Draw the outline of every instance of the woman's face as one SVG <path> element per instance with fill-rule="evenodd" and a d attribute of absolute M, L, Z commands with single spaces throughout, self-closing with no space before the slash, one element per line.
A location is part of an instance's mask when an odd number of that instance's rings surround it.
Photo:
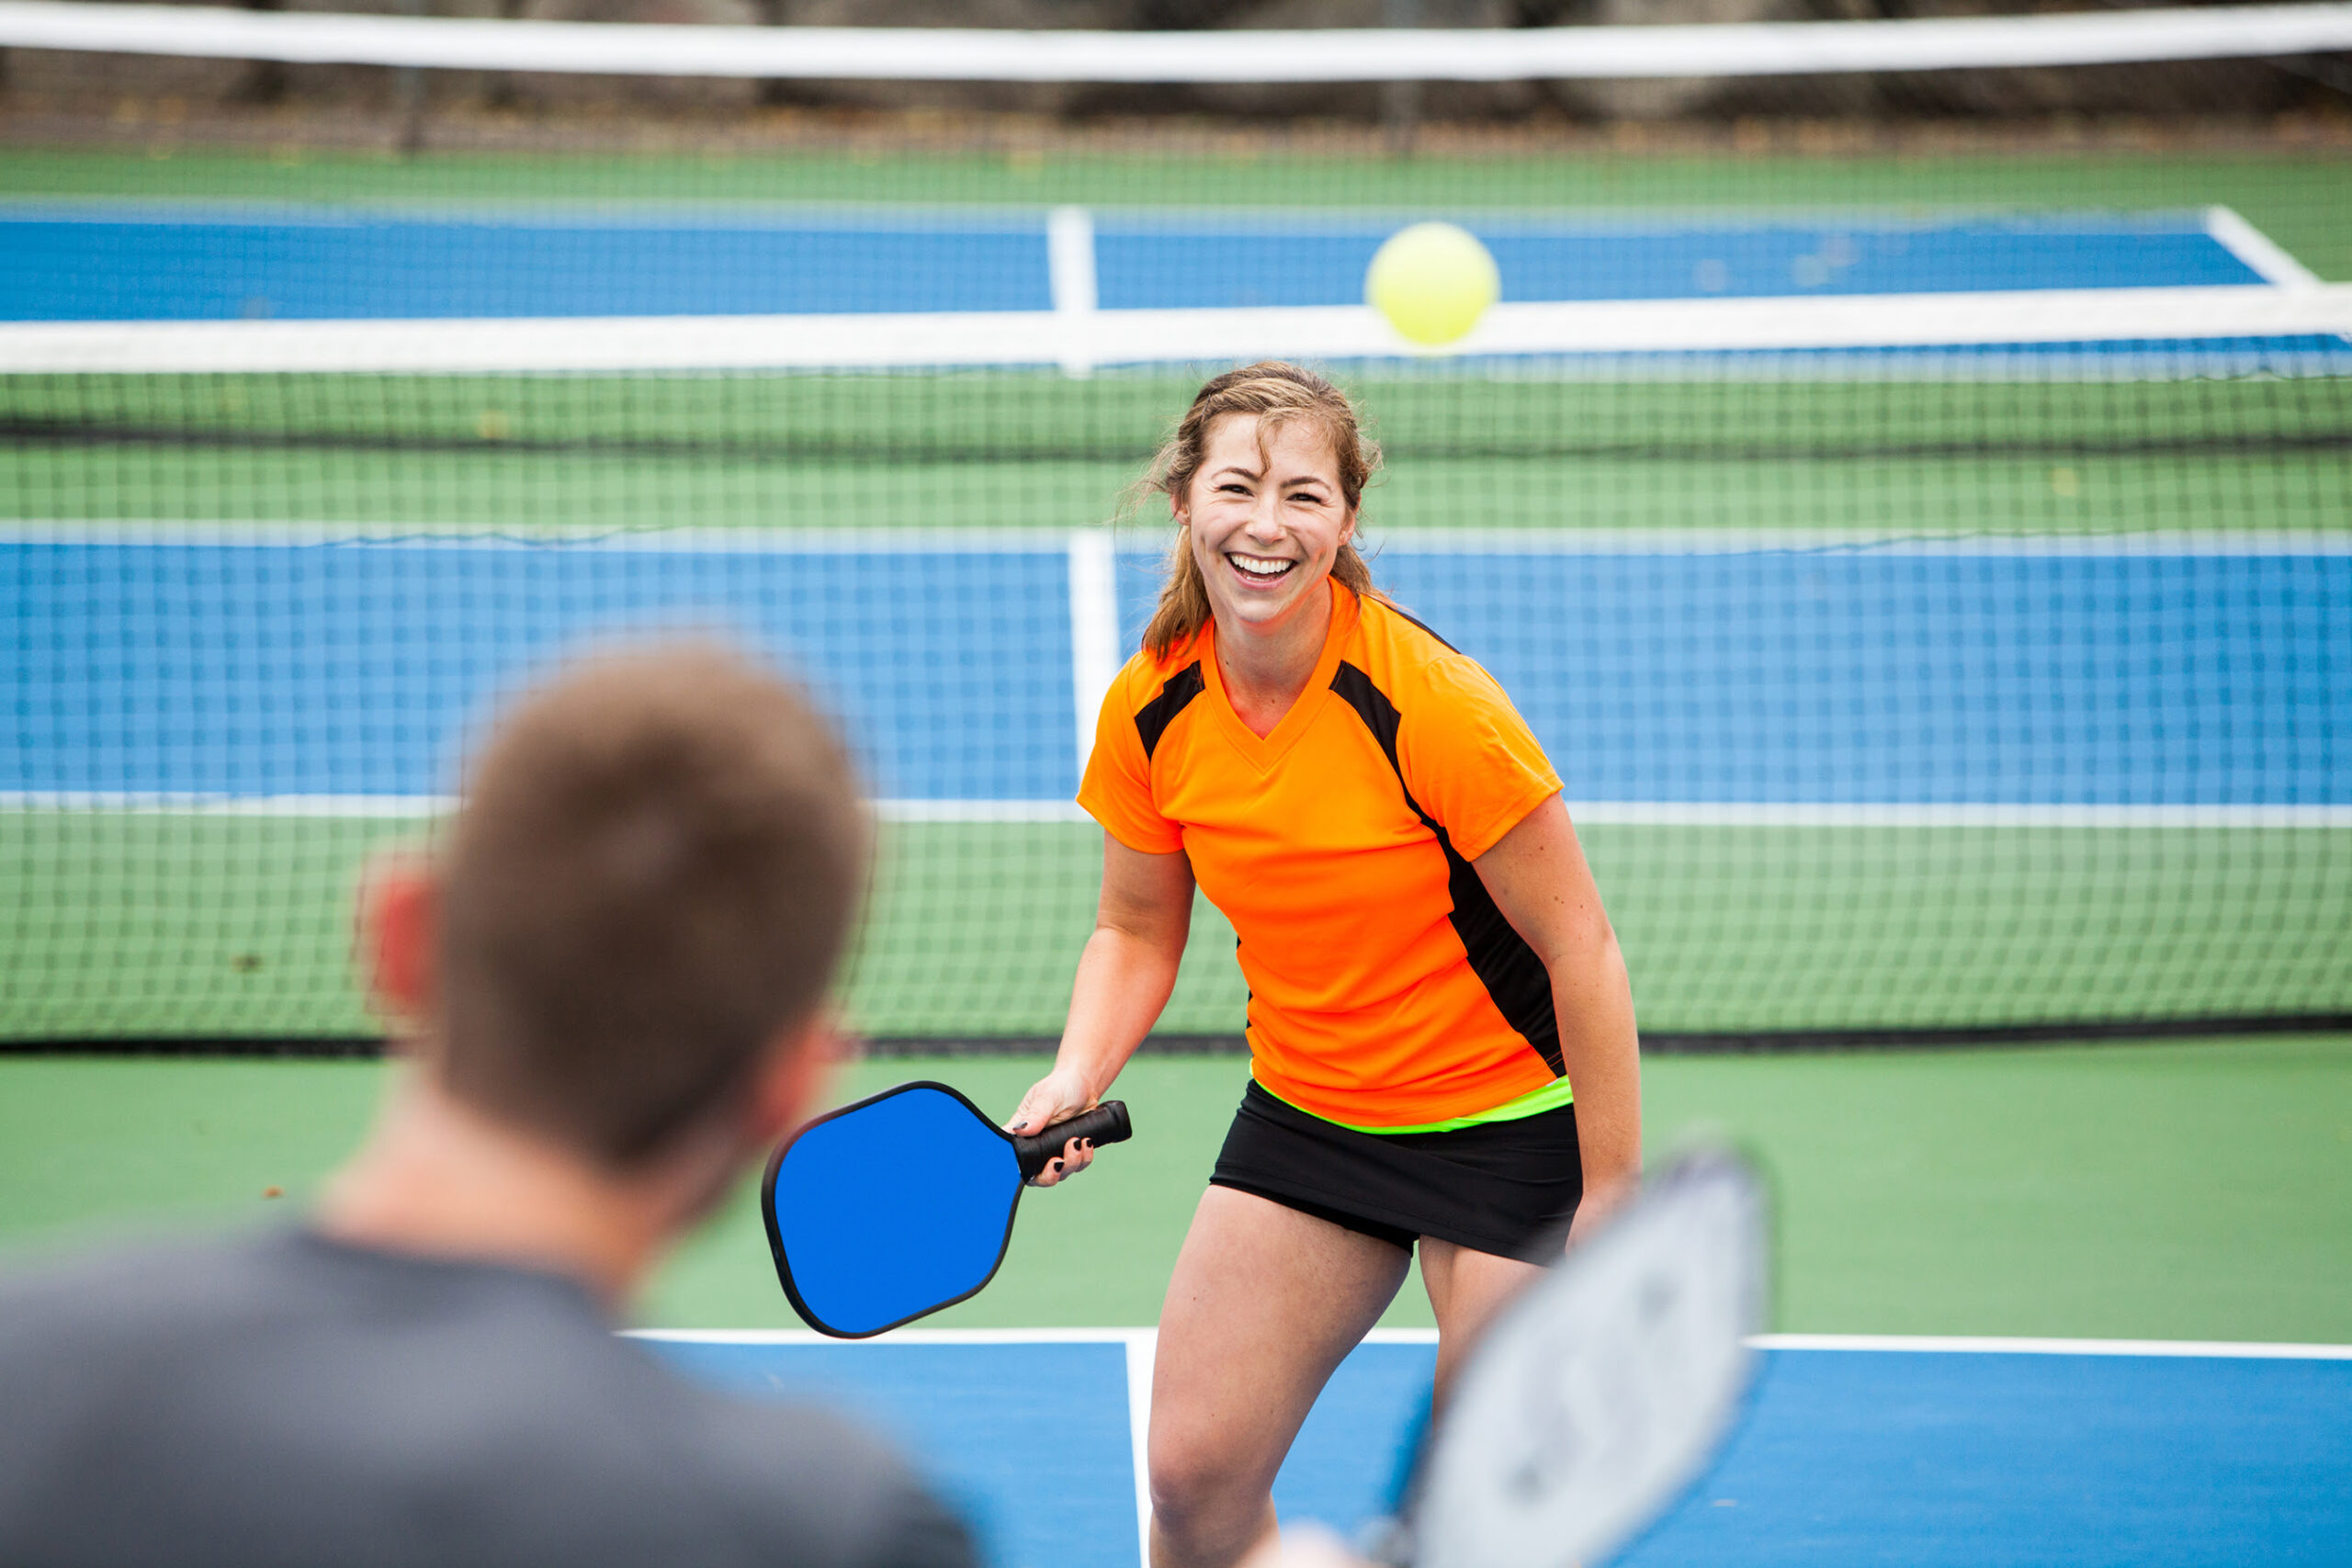
<path fill-rule="evenodd" d="M 1189 527 L 1189 542 L 1220 626 L 1272 629 L 1325 594 L 1324 583 L 1340 547 L 1351 537 L 1355 524 L 1339 483 L 1337 457 L 1328 437 L 1312 421 L 1294 419 L 1275 425 L 1261 451 L 1259 417 L 1227 414 L 1211 424 L 1203 462 L 1176 513 Z"/>

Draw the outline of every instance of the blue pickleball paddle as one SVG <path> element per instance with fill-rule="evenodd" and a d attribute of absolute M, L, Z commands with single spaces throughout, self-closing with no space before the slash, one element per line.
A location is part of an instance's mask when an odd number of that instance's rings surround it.
<path fill-rule="evenodd" d="M 1003 1132 L 965 1096 L 944 1083 L 906 1083 L 816 1119 L 780 1147 L 768 1166 L 763 1190 L 763 1217 L 780 1282 L 799 1316 L 820 1333 L 847 1339 L 874 1336 L 972 1296 L 990 1280 L 1004 1257 L 1022 1189 L 1075 1137 L 1105 1145 L 1132 1136 L 1125 1104 L 1111 1100 L 1025 1138 Z"/>

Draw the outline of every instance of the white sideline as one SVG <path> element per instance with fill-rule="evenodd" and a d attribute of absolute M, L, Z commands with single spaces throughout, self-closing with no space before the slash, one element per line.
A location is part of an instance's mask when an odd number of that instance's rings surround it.
<path fill-rule="evenodd" d="M 900 1329 L 867 1340 L 842 1341 L 807 1330 L 632 1330 L 626 1336 L 646 1341 L 712 1345 L 867 1347 L 879 1350 L 897 1345 L 965 1346 L 1118 1343 L 1125 1348 L 1129 1433 L 1141 1568 L 1148 1568 L 1150 1512 L 1147 1440 L 1157 1329 L 1132 1327 L 1045 1329 Z M 1800 1353 L 1937 1353 L 1986 1355 L 2041 1355 L 2352 1361 L 2352 1345 L 2254 1342 L 2161 1341 L 2082 1338 L 1770 1334 L 1751 1337 L 1747 1343 L 1758 1350 Z M 1365 1343 L 1435 1345 L 1435 1329 L 1373 1329 Z"/>
<path fill-rule="evenodd" d="M 1883 21 L 1476 29 L 1334 29 L 1251 32 L 1248 50 L 1221 33 L 694 26 L 513 21 L 10 0 L 0 6 L 0 46 L 248 59 L 544 72 L 771 78 L 1225 83 L 1641 78 L 2064 65 L 2175 59 L 2290 56 L 2352 49 L 2352 4 L 2308 4 Z"/>
<path fill-rule="evenodd" d="M 2322 280 L 2276 242 L 2230 207 L 2218 205 L 2206 209 L 2205 222 L 2208 233 L 2270 284 L 2284 288 L 2301 289 L 2322 286 Z"/>
<path fill-rule="evenodd" d="M 1799 1351 L 1928 1353 L 2279 1359 L 2352 1360 L 2352 1345 L 2277 1342 L 2226 1342 L 2044 1337 L 1885 1336 L 1775 1334 L 1754 1337 L 1749 1343 L 1760 1349 Z"/>
<path fill-rule="evenodd" d="M 1147 1330 L 1131 1334 L 1125 1341 L 1132 1472 L 1134 1475 L 1140 1568 L 1152 1568 L 1149 1545 L 1151 1510 L 1148 1442 L 1156 1350 L 1156 1331 Z"/>
<path fill-rule="evenodd" d="M 1570 801 L 1569 814 L 1580 826 L 1815 829 L 2352 829 L 2352 805 L 2099 805 Z M 457 804 L 447 795 L 317 795 L 248 796 L 186 792 L 0 791 L 0 810 L 81 810 L 233 818 L 428 820 L 447 815 Z M 1072 801 L 1058 799 L 1012 800 L 887 799 L 871 802 L 880 821 L 902 824 L 1088 823 L 1092 819 Z"/>
<path fill-rule="evenodd" d="M 1069 610 L 1078 773 L 1082 778 L 1091 752 L 1100 709 L 1122 665 L 1117 606 L 1115 543 L 1109 529 L 1098 528 L 1072 531 L 1068 539 L 1068 592 Z"/>
<path fill-rule="evenodd" d="M 2244 1341 L 2160 1340 L 2082 1337 L 1772 1333 L 1751 1337 L 1747 1342 L 1758 1349 L 1815 1352 L 2042 1355 L 2269 1359 L 2352 1360 L 2352 1344 Z M 1145 1347 L 1147 1371 L 1155 1327 L 1111 1327 L 956 1329 L 899 1329 L 865 1340 L 843 1341 L 804 1329 L 644 1329 L 626 1331 L 629 1337 L 682 1343 L 806 1346 L 955 1345 L 959 1346 L 1112 1343 Z M 1366 1344 L 1436 1344 L 1435 1328 L 1375 1328 L 1366 1336 Z"/>
<path fill-rule="evenodd" d="M 1075 534 L 1099 531 L 1041 527 L 927 528 L 918 526 L 694 528 L 654 525 L 639 529 L 554 526 L 520 533 L 492 521 L 412 524 L 388 522 L 0 519 L 0 545 L 278 549 L 318 545 L 363 549 L 543 550 L 556 547 L 609 552 L 806 555 L 928 553 L 1067 555 Z M 1916 534 L 1870 527 L 1424 527 L 1368 528 L 1363 539 L 1372 553 L 1422 552 L 1449 555 L 1766 557 L 1791 553 L 1952 558 L 2335 558 L 2352 555 L 2352 533 L 2337 530 L 2154 530 L 2069 534 Z M 1156 525 L 1107 529 L 1115 552 L 1157 558 L 1165 550 L 1166 530 Z"/>
<path fill-rule="evenodd" d="M 315 373 L 447 374 L 723 370 L 1185 364 L 1273 357 L 1339 360 L 1425 357 L 1367 306 L 742 316 L 116 322 L 40 321 L 0 324 L 0 374 Z M 2247 285 L 1723 299 L 1500 303 L 1453 350 L 1466 356 L 1685 354 L 2280 338 L 2352 333 L 2352 283 L 2301 287 Z"/>

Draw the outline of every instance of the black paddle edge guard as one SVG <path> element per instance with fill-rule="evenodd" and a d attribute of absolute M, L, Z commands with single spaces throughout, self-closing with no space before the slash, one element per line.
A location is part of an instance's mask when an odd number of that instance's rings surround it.
<path fill-rule="evenodd" d="M 810 1328 L 831 1338 L 848 1340 L 872 1338 L 974 1297 L 992 1282 L 1007 1256 L 1019 1199 L 1018 1188 L 995 1258 L 984 1278 L 963 1293 L 892 1322 L 863 1330 L 847 1330 L 825 1322 L 802 1295 L 792 1270 L 776 1214 L 775 1189 L 781 1168 L 791 1147 L 810 1129 L 912 1090 L 937 1090 L 962 1103 L 984 1125 L 997 1131 L 1013 1149 L 1023 1172 L 1023 1186 L 1036 1172 L 1030 1168 L 1031 1153 L 1023 1145 L 1038 1142 L 1002 1132 L 975 1102 L 953 1086 L 933 1080 L 911 1080 L 820 1114 L 777 1145 L 765 1163 L 760 1187 L 760 1211 L 778 1281 L 794 1310 Z M 1124 1141 L 1132 1135 L 1128 1115 L 1123 1103 L 1113 1100 L 1048 1128 L 1070 1128 L 1070 1136 L 1091 1136 L 1098 1127 L 1109 1141 Z M 1050 1156 L 1050 1151 L 1039 1149 L 1039 1167 Z"/>
<path fill-rule="evenodd" d="M 1833 1030 L 1698 1032 L 1645 1032 L 1640 1038 L 1644 1053 L 1654 1055 L 1814 1054 L 1864 1050 L 1894 1051 L 2139 1042 L 2197 1037 L 2352 1032 L 2352 1011 L 2335 1013 L 2239 1015 L 1927 1028 L 1881 1027 Z M 387 1053 L 383 1038 L 364 1036 L 232 1036 L 36 1037 L 0 1039 L 0 1055 L 345 1058 L 374 1058 Z M 1051 1056 L 1058 1042 L 1054 1035 L 967 1037 L 888 1036 L 864 1040 L 861 1054 L 870 1058 Z M 1146 1056 L 1244 1055 L 1249 1048 L 1239 1034 L 1154 1034 L 1137 1052 Z"/>
<path fill-rule="evenodd" d="M 876 1327 L 856 1331 L 846 1330 L 826 1323 L 803 1297 L 792 1272 L 776 1216 L 775 1187 L 785 1157 L 800 1136 L 811 1128 L 913 1089 L 939 1090 L 960 1101 L 985 1123 L 989 1119 L 971 1100 L 951 1086 L 928 1079 L 904 1082 L 817 1116 L 776 1145 L 764 1166 L 760 1187 L 760 1212 L 779 1283 L 797 1314 L 812 1329 L 831 1338 L 849 1340 L 871 1338 L 975 1296 L 995 1279 L 1009 1250 L 1012 1216 L 1009 1213 L 1003 1238 L 985 1278 L 964 1293 L 920 1312 Z"/>

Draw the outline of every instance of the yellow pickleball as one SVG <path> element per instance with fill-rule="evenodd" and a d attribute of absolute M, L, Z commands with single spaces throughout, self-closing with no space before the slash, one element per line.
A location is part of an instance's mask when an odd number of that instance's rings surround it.
<path fill-rule="evenodd" d="M 1453 344 L 1467 334 L 1499 295 L 1499 273 L 1492 254 L 1475 235 L 1452 223 L 1430 221 L 1413 224 L 1396 232 L 1382 244 L 1370 264 L 1365 279 L 1365 298 L 1406 340 L 1430 347 Z"/>

